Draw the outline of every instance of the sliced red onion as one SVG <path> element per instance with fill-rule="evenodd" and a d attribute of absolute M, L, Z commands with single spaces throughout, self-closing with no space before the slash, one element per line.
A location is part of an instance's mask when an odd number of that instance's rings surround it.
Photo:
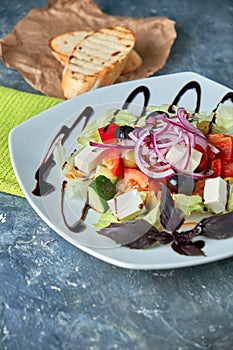
<path fill-rule="evenodd" d="M 151 138 L 154 152 L 157 156 L 158 159 L 163 162 L 166 163 L 166 158 L 165 160 L 164 156 L 162 152 L 161 153 L 158 147 L 158 144 L 156 140 L 156 136 L 155 132 L 152 132 L 151 134 Z"/>
<path fill-rule="evenodd" d="M 134 145 L 132 144 L 120 144 L 122 143 L 112 144 L 101 143 L 97 142 L 91 141 L 89 142 L 90 146 L 92 146 L 97 148 L 108 149 L 134 149 Z"/>
<path fill-rule="evenodd" d="M 149 130 L 150 130 L 152 126 L 150 125 L 144 125 L 144 126 L 136 128 L 132 131 L 129 134 L 129 136 L 132 140 L 133 138 L 135 139 L 137 138 L 138 139 L 140 138 L 142 134 L 143 134 L 147 131 L 149 135 Z"/>
<path fill-rule="evenodd" d="M 187 114 L 184 108 L 179 108 L 177 111 L 177 115 L 178 119 L 183 126 L 189 131 L 192 132 L 197 135 L 198 133 L 199 135 L 200 136 L 205 137 L 202 132 L 191 123 L 187 120 L 186 116 Z"/>
<path fill-rule="evenodd" d="M 148 119 L 146 119 L 146 124 L 151 124 L 155 123 L 158 119 L 158 116 L 160 117 L 164 117 L 162 118 L 166 117 L 166 113 L 162 112 L 161 114 L 157 115 Z"/>
<path fill-rule="evenodd" d="M 160 115 L 153 119 L 154 124 L 148 131 L 148 127 L 142 127 L 140 133 L 138 129 L 136 133 L 132 138 L 136 144 L 135 147 L 135 160 L 139 168 L 148 175 L 153 178 L 157 178 L 169 176 L 175 170 L 183 174 L 189 175 L 195 178 L 200 178 L 212 175 L 212 171 L 205 174 L 192 172 L 187 170 L 190 160 L 192 150 L 197 144 L 201 146 L 205 152 L 209 144 L 208 141 L 201 131 L 191 124 L 186 118 L 187 114 L 183 108 L 177 110 L 177 116 L 169 118 L 164 118 L 164 115 Z M 174 162 L 168 162 L 166 155 L 169 149 L 177 145 L 180 144 L 184 150 Z M 144 143 L 151 138 L 152 149 L 155 154 L 154 157 L 149 154 L 151 146 Z M 158 122 L 159 127 L 156 129 L 156 119 L 165 125 L 161 126 Z M 182 163 L 182 167 L 177 166 Z M 219 150 L 215 149 L 215 153 Z"/>
<path fill-rule="evenodd" d="M 171 168 L 169 164 L 166 164 L 160 165 L 159 162 L 157 166 L 153 165 L 153 166 L 145 161 L 145 160 L 142 154 L 142 147 L 144 143 L 144 140 L 148 134 L 147 135 L 147 130 L 138 140 L 135 146 L 134 153 L 134 155 L 135 161 L 141 171 L 143 172 L 148 176 L 152 178 L 163 178 L 171 175 L 175 173 L 174 172 Z"/>
<path fill-rule="evenodd" d="M 112 149 L 116 148 L 121 149 L 134 149 L 134 155 L 135 161 L 141 171 L 152 178 L 162 178 L 171 176 L 176 171 L 183 174 L 191 176 L 196 179 L 212 175 L 211 171 L 205 174 L 203 172 L 197 173 L 187 170 L 189 165 L 192 150 L 196 145 L 200 145 L 205 152 L 208 145 L 215 154 L 219 151 L 209 143 L 204 134 L 187 120 L 187 113 L 183 108 L 179 108 L 176 116 L 168 118 L 164 113 L 146 121 L 146 125 L 136 128 L 128 134 L 130 139 L 117 144 L 104 144 L 96 142 L 90 142 L 90 145 L 95 147 Z M 166 155 L 169 149 L 178 145 L 180 145 L 183 149 L 180 155 L 176 158 L 174 162 L 168 162 Z"/>

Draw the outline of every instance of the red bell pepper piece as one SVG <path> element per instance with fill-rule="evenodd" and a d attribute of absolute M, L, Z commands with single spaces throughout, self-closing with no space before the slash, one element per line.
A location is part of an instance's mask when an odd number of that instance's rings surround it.
<path fill-rule="evenodd" d="M 102 165 L 103 165 L 109 169 L 107 170 L 110 170 L 113 176 L 117 176 L 121 173 L 122 167 L 120 155 L 120 151 L 117 149 L 109 149 L 104 152 L 103 160 L 102 161 Z"/>
<path fill-rule="evenodd" d="M 117 140 L 116 139 L 114 135 L 115 130 L 119 127 L 118 125 L 114 123 L 110 123 L 100 128 L 98 128 L 98 131 L 102 142 L 105 143 L 113 143 Z"/>

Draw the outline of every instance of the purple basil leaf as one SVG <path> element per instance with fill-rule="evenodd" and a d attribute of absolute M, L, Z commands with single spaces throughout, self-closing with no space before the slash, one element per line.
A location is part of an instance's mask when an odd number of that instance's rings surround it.
<path fill-rule="evenodd" d="M 164 245 L 172 242 L 173 240 L 173 235 L 166 231 L 162 231 L 160 232 L 150 232 L 150 237 L 155 240 Z"/>
<path fill-rule="evenodd" d="M 199 240 L 192 242 L 196 247 L 200 249 L 204 248 L 205 244 L 206 243 L 202 240 Z"/>
<path fill-rule="evenodd" d="M 178 232 L 176 231 L 172 233 L 173 239 L 173 240 L 178 242 L 182 244 L 188 244 L 191 240 L 192 237 L 194 237 L 192 231 L 193 230 L 188 230 L 190 231 L 184 231 Z"/>
<path fill-rule="evenodd" d="M 120 223 L 112 223 L 108 226 L 104 228 L 99 230 L 99 233 L 108 237 L 112 239 L 117 243 L 123 245 L 127 245 L 139 239 L 150 232 L 158 231 L 153 227 L 153 226 L 146 221 L 142 219 L 139 220 L 127 221 Z"/>
<path fill-rule="evenodd" d="M 230 212 L 230 213 L 214 215 L 208 218 L 202 219 L 200 223 L 196 226 L 202 229 L 200 234 L 201 234 L 209 238 L 216 239 L 223 239 L 233 237 L 233 212 Z"/>
<path fill-rule="evenodd" d="M 180 228 L 184 221 L 184 214 L 180 209 L 176 208 L 172 197 L 169 190 L 166 186 L 163 186 L 162 191 L 160 207 L 160 219 L 161 223 L 166 230 L 172 232 Z"/>
<path fill-rule="evenodd" d="M 158 240 L 154 237 L 156 236 L 151 235 L 149 230 L 145 235 L 144 235 L 136 240 L 130 243 L 125 245 L 127 247 L 133 249 L 145 249 L 150 247 Z"/>
<path fill-rule="evenodd" d="M 168 222 L 172 212 L 174 210 L 175 206 L 173 199 L 171 196 L 169 189 L 165 186 L 162 186 L 162 190 L 160 202 L 160 208 L 161 218 L 163 222 L 162 223 L 164 226 L 165 228 Z"/>
<path fill-rule="evenodd" d="M 199 248 L 199 244 L 196 244 L 191 241 L 190 242 L 185 244 L 174 241 L 171 246 L 175 252 L 176 252 L 179 254 L 189 256 L 203 256 L 205 255 L 203 251 Z"/>

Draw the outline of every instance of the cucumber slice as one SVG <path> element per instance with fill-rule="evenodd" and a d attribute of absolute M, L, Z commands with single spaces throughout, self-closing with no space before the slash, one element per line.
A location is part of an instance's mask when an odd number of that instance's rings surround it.
<path fill-rule="evenodd" d="M 118 177 L 113 175 L 112 174 L 110 170 L 106 167 L 102 165 L 98 164 L 100 165 L 97 165 L 95 174 L 95 178 L 96 178 L 101 175 L 105 176 L 106 178 L 110 179 L 110 180 L 113 184 L 117 184 L 116 183 L 118 179 Z"/>
<path fill-rule="evenodd" d="M 88 187 L 88 201 L 90 206 L 97 211 L 102 213 L 106 211 L 108 208 L 107 202 L 106 201 L 113 198 L 116 193 L 116 189 L 114 184 L 108 178 L 103 175 L 100 175 L 90 183 Z"/>

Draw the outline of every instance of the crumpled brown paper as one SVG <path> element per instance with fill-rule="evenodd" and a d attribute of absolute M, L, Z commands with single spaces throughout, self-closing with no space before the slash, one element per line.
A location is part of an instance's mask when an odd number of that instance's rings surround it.
<path fill-rule="evenodd" d="M 33 9 L 14 27 L 13 31 L 0 40 L 0 55 L 2 60 L 6 66 L 16 69 L 32 87 L 41 92 L 50 96 L 64 98 L 61 86 L 61 78 L 63 67 L 54 57 L 51 53 L 49 46 L 49 40 L 56 35 L 71 31 L 97 29 L 114 25 L 122 25 L 130 28 L 135 32 L 136 38 L 136 44 L 135 49 L 139 53 L 143 60 L 142 66 L 135 71 L 121 76 L 118 81 L 127 81 L 146 77 L 151 75 L 161 68 L 165 63 L 168 57 L 172 45 L 176 37 L 175 22 L 165 17 L 136 18 L 113 16 L 103 13 L 99 7 L 91 0 L 53 0 L 48 3 L 46 8 L 42 9 Z"/>

